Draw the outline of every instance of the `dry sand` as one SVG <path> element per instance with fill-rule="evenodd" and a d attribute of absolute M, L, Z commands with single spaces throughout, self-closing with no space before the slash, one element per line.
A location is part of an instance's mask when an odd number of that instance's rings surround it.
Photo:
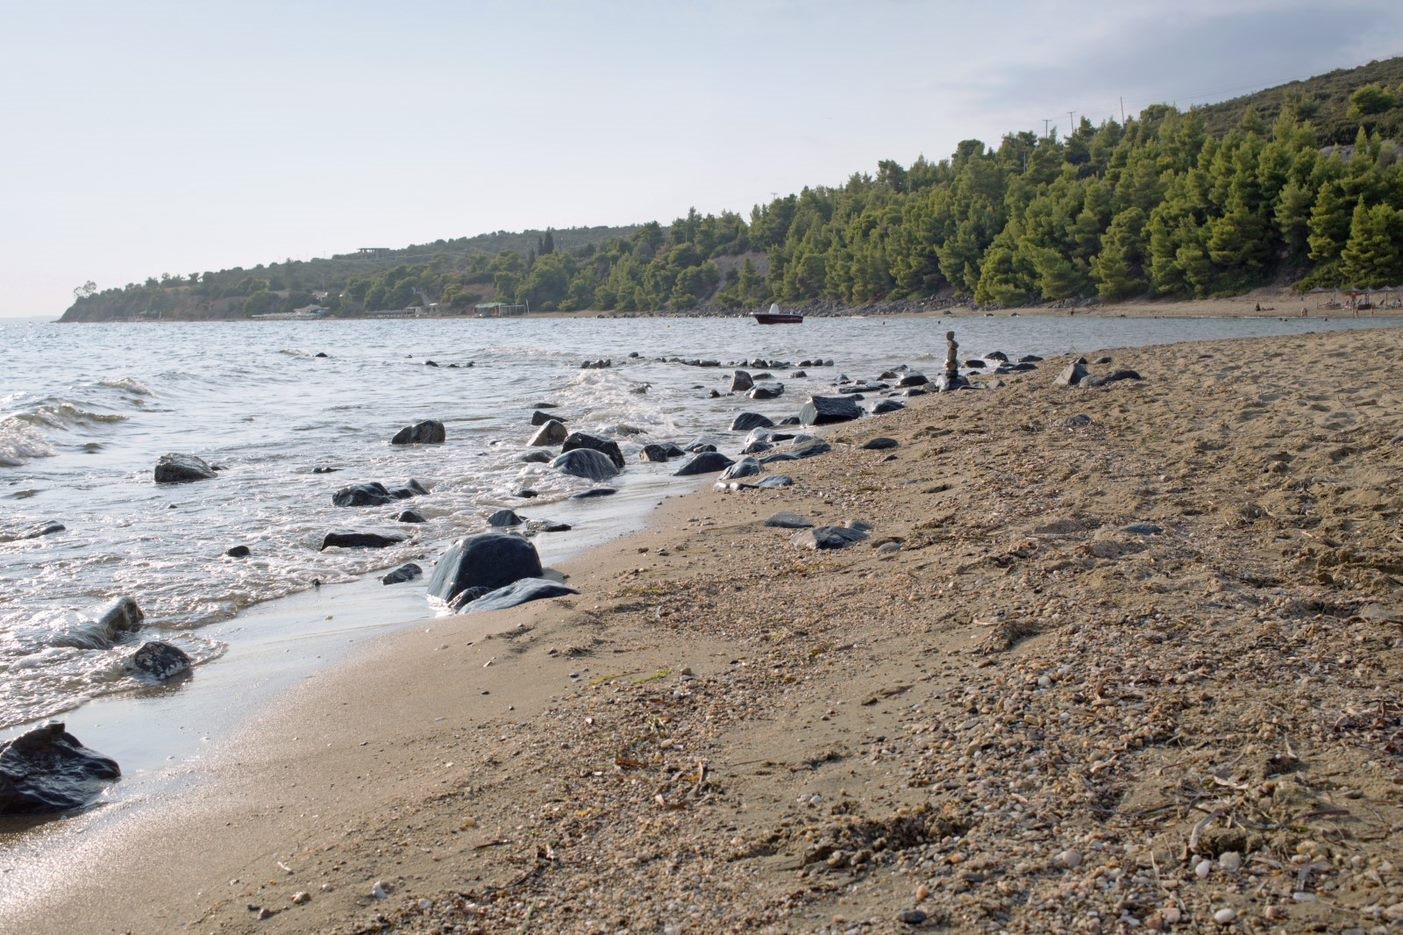
<path fill-rule="evenodd" d="M 69 856 L 61 897 L 39 898 L 0 927 L 29 932 L 1121 931 L 1172 926 L 1178 931 L 1370 931 L 1403 924 L 1403 535 L 1400 531 L 1403 329 L 1114 351 L 1093 372 L 1132 367 L 1145 378 L 1096 389 L 1054 388 L 1055 360 L 990 390 L 916 398 L 906 412 L 831 428 L 832 454 L 782 467 L 797 483 L 784 491 L 703 492 L 664 504 L 649 531 L 566 566 L 581 597 L 437 621 L 426 631 L 392 637 L 363 659 L 309 682 L 273 720 L 259 725 L 164 817 L 108 832 Z M 870 522 L 870 538 L 842 551 L 813 552 L 761 521 L 782 509 L 824 524 Z M 900 442 L 885 452 L 857 447 L 878 434 Z"/>

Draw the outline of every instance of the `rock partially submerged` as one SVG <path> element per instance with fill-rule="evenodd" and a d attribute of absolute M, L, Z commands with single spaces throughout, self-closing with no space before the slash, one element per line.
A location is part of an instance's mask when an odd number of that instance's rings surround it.
<path fill-rule="evenodd" d="M 855 400 L 845 397 L 812 396 L 800 409 L 799 418 L 801 423 L 807 425 L 822 425 L 854 420 L 862 416 L 862 411 Z"/>
<path fill-rule="evenodd" d="M 406 582 L 419 578 L 422 574 L 422 568 L 414 563 L 407 563 L 381 577 L 382 586 Z"/>
<path fill-rule="evenodd" d="M 562 452 L 584 449 L 589 449 L 603 453 L 609 458 L 617 469 L 622 470 L 625 465 L 625 460 L 616 442 L 586 433 L 576 431 L 566 436 L 562 444 Z"/>
<path fill-rule="evenodd" d="M 405 540 L 407 536 L 397 535 L 392 535 L 370 532 L 338 531 L 326 534 L 319 550 L 324 550 L 335 547 L 340 548 L 383 548 L 394 545 Z"/>
<path fill-rule="evenodd" d="M 427 494 L 427 490 L 416 480 L 411 479 L 405 486 L 391 489 L 379 482 L 372 482 L 353 485 L 340 489 L 332 495 L 332 504 L 341 507 L 378 506 L 413 497 Z"/>
<path fill-rule="evenodd" d="M 403 428 L 392 438 L 391 444 L 398 445 L 421 444 L 442 444 L 446 438 L 445 426 L 440 422 L 435 420 L 427 420 L 416 424 Z"/>
<path fill-rule="evenodd" d="M 63 723 L 55 722 L 32 730 L 11 741 L 0 743 L 0 815 L 48 813 L 72 810 L 88 804 L 108 782 L 120 778 L 121 770 L 115 761 L 83 746 L 76 737 L 66 732 Z"/>
<path fill-rule="evenodd" d="M 207 462 L 196 456 L 178 453 L 167 453 L 159 458 L 154 470 L 154 479 L 157 484 L 172 483 L 186 483 L 216 477 L 215 469 Z"/>
<path fill-rule="evenodd" d="M 124 663 L 127 670 L 136 677 L 145 681 L 162 682 L 191 671 L 192 659 L 180 648 L 164 641 L 147 641 Z"/>
<path fill-rule="evenodd" d="M 590 448 L 578 448 L 564 452 L 550 461 L 550 466 L 568 475 L 580 477 L 593 481 L 600 481 L 609 479 L 620 473 L 619 468 L 607 454 Z"/>
<path fill-rule="evenodd" d="M 95 617 L 64 621 L 47 640 L 49 645 L 85 649 L 109 649 L 125 634 L 134 633 L 140 629 L 144 620 L 144 614 L 131 597 L 121 597 L 106 605 Z"/>
<path fill-rule="evenodd" d="M 568 435 L 568 431 L 562 422 L 552 419 L 547 419 L 533 435 L 527 444 L 534 447 L 551 447 L 562 444 Z"/>
<path fill-rule="evenodd" d="M 525 538 L 505 533 L 483 533 L 467 537 L 457 543 L 439 560 L 428 583 L 428 594 L 450 603 L 460 592 L 472 587 L 481 587 L 490 591 L 503 587 L 525 578 L 539 578 L 543 571 L 535 546 Z"/>
<path fill-rule="evenodd" d="M 718 452 L 712 451 L 699 453 L 674 472 L 674 476 L 690 476 L 721 471 L 734 464 L 733 460 Z"/>

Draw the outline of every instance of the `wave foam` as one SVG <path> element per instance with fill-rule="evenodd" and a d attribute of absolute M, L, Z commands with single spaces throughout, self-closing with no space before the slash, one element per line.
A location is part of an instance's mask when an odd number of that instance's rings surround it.
<path fill-rule="evenodd" d="M 0 467 L 16 467 L 36 458 L 55 456 L 56 451 L 36 428 L 17 418 L 11 417 L 0 422 Z"/>

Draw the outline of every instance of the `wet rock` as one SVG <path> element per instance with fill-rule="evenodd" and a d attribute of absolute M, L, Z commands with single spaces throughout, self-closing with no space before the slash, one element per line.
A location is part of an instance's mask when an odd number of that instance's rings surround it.
<path fill-rule="evenodd" d="M 576 589 L 549 578 L 525 578 L 501 588 L 490 591 L 467 604 L 466 611 L 473 613 L 505 609 L 532 601 L 581 593 Z"/>
<path fill-rule="evenodd" d="M 754 381 L 750 374 L 744 370 L 735 370 L 733 376 L 730 387 L 730 393 L 743 392 L 750 389 L 754 386 Z"/>
<path fill-rule="evenodd" d="M 532 499 L 538 497 L 539 493 L 535 490 L 530 488 L 523 488 L 515 492 L 514 496 L 524 499 Z"/>
<path fill-rule="evenodd" d="M 187 672 L 191 669 L 192 661 L 184 651 L 172 644 L 162 641 L 147 641 L 124 663 L 127 670 L 142 680 L 162 682 Z"/>
<path fill-rule="evenodd" d="M 406 582 L 419 578 L 423 573 L 422 568 L 414 563 L 407 563 L 381 577 L 382 586 Z"/>
<path fill-rule="evenodd" d="M 607 454 L 590 448 L 578 448 L 564 452 L 549 462 L 552 467 L 568 475 L 580 477 L 593 481 L 600 481 L 609 479 L 619 474 L 619 468 Z"/>
<path fill-rule="evenodd" d="M 694 453 L 709 452 L 713 452 L 717 450 L 716 445 L 712 443 L 704 437 L 698 437 L 683 447 L 685 452 Z"/>
<path fill-rule="evenodd" d="M 406 540 L 407 536 L 391 535 L 369 532 L 336 531 L 325 535 L 320 550 L 325 550 L 329 548 L 385 548 Z"/>
<path fill-rule="evenodd" d="M 1019 358 L 1019 363 L 1036 363 L 1040 362 L 1044 359 L 1038 355 L 1025 355 Z"/>
<path fill-rule="evenodd" d="M 874 415 L 880 415 L 904 410 L 906 408 L 904 404 L 894 400 L 887 399 L 879 402 L 874 406 L 872 411 Z"/>
<path fill-rule="evenodd" d="M 528 442 L 529 446 L 538 447 L 556 446 L 564 443 L 569 433 L 564 424 L 557 420 L 549 419 L 534 433 Z"/>
<path fill-rule="evenodd" d="M 461 612 L 472 602 L 493 590 L 482 586 L 474 586 L 465 589 L 454 596 L 447 603 L 448 608 L 456 613 Z"/>
<path fill-rule="evenodd" d="M 752 457 L 743 457 L 726 467 L 720 476 L 720 480 L 736 479 L 758 475 L 763 473 L 764 469 L 757 460 Z"/>
<path fill-rule="evenodd" d="M 762 414 L 751 412 L 741 412 L 734 418 L 730 426 L 730 431 L 748 431 L 757 428 L 768 428 L 774 426 L 773 420 Z"/>
<path fill-rule="evenodd" d="M 567 420 L 560 416 L 547 413 L 538 408 L 532 413 L 531 420 L 532 426 L 540 426 L 552 421 L 557 421 L 563 423 Z"/>
<path fill-rule="evenodd" d="M 213 478 L 216 476 L 214 468 L 201 458 L 189 454 L 170 453 L 160 456 L 154 470 L 155 483 L 184 483 Z"/>
<path fill-rule="evenodd" d="M 569 499 L 576 500 L 590 499 L 611 496 L 618 492 L 615 488 L 604 486 L 599 487 L 594 487 L 571 495 Z"/>
<path fill-rule="evenodd" d="M 674 472 L 674 476 L 690 476 L 721 471 L 729 467 L 734 463 L 732 459 L 716 451 L 700 453 L 696 455 Z"/>
<path fill-rule="evenodd" d="M 640 453 L 640 460 L 657 463 L 666 462 L 672 458 L 681 456 L 686 453 L 677 445 L 670 443 L 664 444 L 649 444 L 644 446 Z"/>
<path fill-rule="evenodd" d="M 617 443 L 584 432 L 572 432 L 563 440 L 562 447 L 563 452 L 585 449 L 601 452 L 609 458 L 617 469 L 622 470 L 625 465 L 625 461 Z"/>
<path fill-rule="evenodd" d="M 64 724 L 56 722 L 29 731 L 10 741 L 0 743 L 0 815 L 60 812 L 82 807 L 98 794 L 105 784 L 121 776 L 117 762 L 85 747 L 75 737 L 64 730 Z"/>
<path fill-rule="evenodd" d="M 421 444 L 442 444 L 446 438 L 445 428 L 441 422 L 434 420 L 427 420 L 402 429 L 391 439 L 391 444 L 398 445 Z"/>
<path fill-rule="evenodd" d="M 245 545 L 239 545 L 230 548 L 224 553 L 226 556 L 234 558 L 245 558 L 251 556 L 251 551 L 249 547 Z"/>
<path fill-rule="evenodd" d="M 1004 353 L 997 350 L 984 355 L 984 359 L 998 361 L 1006 364 L 1009 360 L 1008 356 Z"/>
<path fill-rule="evenodd" d="M 965 376 L 957 374 L 941 374 L 931 385 L 939 392 L 947 392 L 970 389 L 971 385 Z"/>
<path fill-rule="evenodd" d="M 418 524 L 426 522 L 426 518 L 416 511 L 412 510 L 403 510 L 395 516 L 396 520 L 403 523 Z"/>
<path fill-rule="evenodd" d="M 783 394 L 784 390 L 783 384 L 775 383 L 767 383 L 752 387 L 746 394 L 747 398 L 755 400 L 766 400 L 778 398 Z"/>
<path fill-rule="evenodd" d="M 862 416 L 862 411 L 855 401 L 849 398 L 820 396 L 813 396 L 800 408 L 799 419 L 803 425 L 822 425 L 854 420 Z"/>
<path fill-rule="evenodd" d="M 927 384 L 931 381 L 924 374 L 917 372 L 911 372 L 901 377 L 897 382 L 897 386 L 903 388 L 907 387 L 922 386 Z"/>
<path fill-rule="evenodd" d="M 11 535 L 0 533 L 0 542 L 34 539 L 53 534 L 66 530 L 65 524 L 55 521 L 49 521 Z"/>
<path fill-rule="evenodd" d="M 341 489 L 333 494 L 332 501 L 335 506 L 344 507 L 379 506 L 415 496 L 427 494 L 427 490 L 415 480 L 411 479 L 405 486 L 391 489 L 379 482 L 372 482 L 353 485 Z"/>
<path fill-rule="evenodd" d="M 455 544 L 438 562 L 428 584 L 428 593 L 447 602 L 468 587 L 483 587 L 493 591 L 524 578 L 541 577 L 542 568 L 536 549 L 526 538 L 510 534 L 489 532 L 467 537 Z"/>
<path fill-rule="evenodd" d="M 546 463 L 552 460 L 552 454 L 542 451 L 535 451 L 524 454 L 519 460 L 523 463 Z"/>
<path fill-rule="evenodd" d="M 863 450 L 885 450 L 899 447 L 899 442 L 894 439 L 886 437 L 878 437 L 869 440 L 860 446 Z"/>
<path fill-rule="evenodd" d="M 49 645 L 85 649 L 109 649 L 125 634 L 134 633 L 140 629 L 144 620 L 144 614 L 132 598 L 123 596 L 102 607 L 95 617 L 63 621 L 47 636 Z"/>
<path fill-rule="evenodd" d="M 524 521 L 522 517 L 510 509 L 501 509 L 490 515 L 487 519 L 488 525 L 492 527 L 507 527 L 521 525 Z"/>

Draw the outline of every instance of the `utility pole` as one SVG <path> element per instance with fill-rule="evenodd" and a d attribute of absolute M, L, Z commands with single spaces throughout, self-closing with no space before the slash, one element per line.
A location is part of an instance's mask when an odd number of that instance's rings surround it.
<path fill-rule="evenodd" d="M 1122 127 L 1125 123 L 1125 117 L 1124 100 L 1122 95 L 1120 98 L 1120 103 L 1121 121 Z"/>
<path fill-rule="evenodd" d="M 1049 130 L 1050 118 L 1043 118 L 1044 126 L 1044 138 L 1048 137 Z"/>
<path fill-rule="evenodd" d="M 1069 119 L 1069 136 L 1075 134 L 1075 125 L 1074 121 L 1075 111 L 1068 111 Z"/>

